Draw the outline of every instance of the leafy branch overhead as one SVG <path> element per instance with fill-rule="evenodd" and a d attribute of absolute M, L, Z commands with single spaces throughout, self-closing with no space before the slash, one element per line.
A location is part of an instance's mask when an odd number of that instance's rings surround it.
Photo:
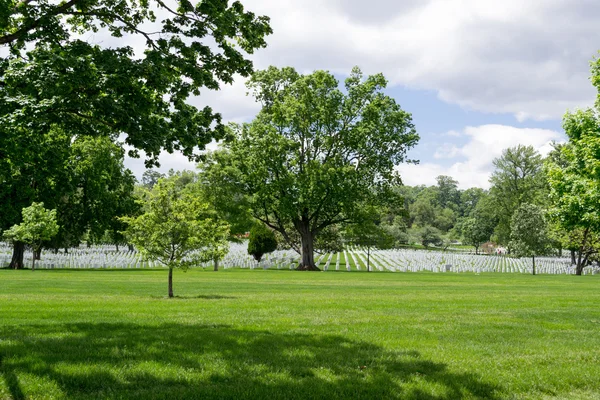
<path fill-rule="evenodd" d="M 196 148 L 202 148 L 214 138 L 221 139 L 225 134 L 220 115 L 207 106 L 200 110 L 186 102 L 189 96 L 201 94 L 202 89 L 217 90 L 222 83 L 231 83 L 235 74 L 247 76 L 252 72 L 252 64 L 245 55 L 266 45 L 265 38 L 271 31 L 268 18 L 246 11 L 238 1 L 229 5 L 227 0 L 207 0 L 195 5 L 186 0 L 169 3 L 161 1 L 74 0 L 58 3 L 48 0 L 12 1 L 0 11 L 0 44 L 8 48 L 10 54 L 0 60 L 0 129 L 8 134 L 16 127 L 24 127 L 46 133 L 52 124 L 80 134 L 117 136 L 125 133 L 125 143 L 147 153 L 147 164 L 154 164 L 161 150 L 178 151 L 191 158 L 197 159 Z M 145 43 L 142 54 L 127 46 L 102 46 L 79 39 L 97 31 L 106 31 L 114 38 L 125 36 L 140 37 Z"/>

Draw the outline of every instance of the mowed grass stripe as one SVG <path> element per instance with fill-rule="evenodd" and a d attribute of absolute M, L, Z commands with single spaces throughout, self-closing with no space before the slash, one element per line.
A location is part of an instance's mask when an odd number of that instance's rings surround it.
<path fill-rule="evenodd" d="M 599 277 L 537 276 L 514 274 L 467 274 L 335 272 L 333 259 L 328 273 L 305 273 L 283 270 L 176 271 L 174 283 L 176 299 L 166 299 L 166 270 L 108 271 L 0 271 L 0 398 L 235 398 L 419 398 L 442 399 L 471 398 L 492 399 L 596 398 L 600 396 Z"/>

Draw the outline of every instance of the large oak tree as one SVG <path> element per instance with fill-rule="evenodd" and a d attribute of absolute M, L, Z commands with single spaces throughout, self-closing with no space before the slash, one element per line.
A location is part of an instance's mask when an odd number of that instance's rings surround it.
<path fill-rule="evenodd" d="M 335 76 L 325 70 L 302 76 L 292 68 L 271 68 L 253 74 L 248 84 L 249 89 L 263 107 L 254 120 L 248 124 L 234 126 L 234 138 L 227 148 L 232 154 L 228 159 L 235 163 L 240 188 L 251 197 L 251 207 L 254 217 L 280 233 L 294 246 L 293 235 L 299 235 L 301 259 L 299 269 L 316 270 L 314 258 L 314 240 L 329 227 L 340 224 L 360 221 L 369 205 L 383 203 L 391 194 L 391 188 L 401 182 L 394 166 L 406 160 L 406 151 L 417 143 L 418 138 L 409 113 L 401 109 L 394 99 L 382 93 L 387 82 L 381 73 L 364 78 L 358 67 L 353 69 L 342 90 Z"/>

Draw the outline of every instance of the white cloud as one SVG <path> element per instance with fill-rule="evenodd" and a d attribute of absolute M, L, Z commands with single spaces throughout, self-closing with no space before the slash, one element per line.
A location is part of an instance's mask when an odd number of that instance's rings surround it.
<path fill-rule="evenodd" d="M 455 145 L 451 143 L 444 143 L 443 145 L 437 148 L 433 156 L 436 159 L 454 158 L 457 154 L 459 152 L 459 148 Z"/>
<path fill-rule="evenodd" d="M 436 152 L 452 154 L 447 157 L 456 160 L 449 166 L 429 162 L 417 165 L 405 164 L 398 167 L 404 183 L 408 185 L 435 185 L 435 178 L 439 175 L 449 175 L 458 181 L 460 188 L 478 187 L 489 188 L 489 177 L 493 170 L 493 159 L 499 157 L 505 149 L 519 144 L 533 147 L 543 155 L 547 155 L 551 149 L 550 142 L 564 139 L 561 133 L 555 131 L 542 129 L 519 128 L 503 125 L 484 125 L 475 127 L 465 127 L 463 134 L 470 139 L 464 146 L 455 146 L 450 153 L 446 152 L 447 144 L 441 146 Z"/>
<path fill-rule="evenodd" d="M 588 61 L 597 53 L 600 36 L 597 24 L 600 13 L 600 2 L 593 0 L 581 0 L 570 2 L 555 0 L 464 0 L 460 1 L 434 0 L 415 1 L 377 0 L 366 2 L 359 0 L 245 0 L 247 9 L 271 16 L 274 35 L 268 38 L 269 47 L 258 52 L 255 58 L 258 67 L 291 65 L 304 72 L 320 68 L 346 74 L 353 65 L 359 64 L 366 73 L 382 72 L 395 84 L 437 91 L 439 99 L 475 110 L 496 113 L 513 113 L 518 120 L 559 118 L 565 110 L 592 104 L 595 92 L 588 80 Z"/>
<path fill-rule="evenodd" d="M 576 0 L 569 2 L 562 0 L 370 0 L 242 0 L 245 8 L 258 14 L 270 16 L 274 34 L 267 38 L 268 47 L 251 56 L 257 68 L 292 65 L 302 73 L 324 68 L 339 74 L 347 74 L 353 65 L 359 65 L 365 73 L 383 72 L 392 85 L 435 91 L 440 99 L 473 110 L 494 113 L 512 113 L 518 121 L 556 119 L 561 117 L 567 109 L 591 105 L 596 93 L 589 81 L 588 63 L 600 47 L 600 31 L 596 28 L 600 16 L 600 3 L 596 0 Z M 457 160 L 450 169 L 431 163 L 403 168 L 413 176 L 431 183 L 436 174 L 454 174 L 463 187 L 472 185 L 486 187 L 492 159 L 500 154 L 502 149 L 535 138 L 541 142 L 527 143 L 542 148 L 548 137 L 559 138 L 558 132 L 538 134 L 510 127 L 482 126 L 467 128 L 462 132 L 449 131 L 447 141 L 452 142 L 454 137 L 469 136 L 469 143 L 461 148 L 448 144 L 433 154 L 435 159 Z M 247 95 L 243 79 L 238 77 L 233 85 L 224 85 L 220 92 L 205 91 L 190 102 L 199 107 L 210 105 L 228 121 L 243 121 L 252 118 L 260 107 Z M 162 162 L 166 169 L 186 165 L 182 156 L 165 156 Z M 486 132 L 492 139 L 486 138 L 482 132 Z"/>

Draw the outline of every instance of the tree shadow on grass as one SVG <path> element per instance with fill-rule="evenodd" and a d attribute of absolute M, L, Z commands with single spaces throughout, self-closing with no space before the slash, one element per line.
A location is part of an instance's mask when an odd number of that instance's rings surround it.
<path fill-rule="evenodd" d="M 0 355 L 2 362 L 0 372 L 9 393 L 15 399 L 45 395 L 75 399 L 305 399 L 387 399 L 391 398 L 443 400 L 468 398 L 481 399 L 497 399 L 502 392 L 500 387 L 484 382 L 477 375 L 453 372 L 443 364 L 424 359 L 414 350 L 393 351 L 362 341 L 354 341 L 335 335 L 286 334 L 235 329 L 224 325 L 189 325 L 173 323 L 154 326 L 130 324 L 81 324 L 39 325 L 0 328 Z M 35 385 L 24 387 L 18 383 L 26 375 L 30 381 L 37 379 Z M 3 389 L 0 378 L 0 396 Z"/>
<path fill-rule="evenodd" d="M 26 398 L 19 383 L 17 376 L 12 368 L 10 364 L 4 362 L 4 360 L 0 353 L 0 376 L 2 376 L 9 392 L 13 400 L 22 400 Z"/>

